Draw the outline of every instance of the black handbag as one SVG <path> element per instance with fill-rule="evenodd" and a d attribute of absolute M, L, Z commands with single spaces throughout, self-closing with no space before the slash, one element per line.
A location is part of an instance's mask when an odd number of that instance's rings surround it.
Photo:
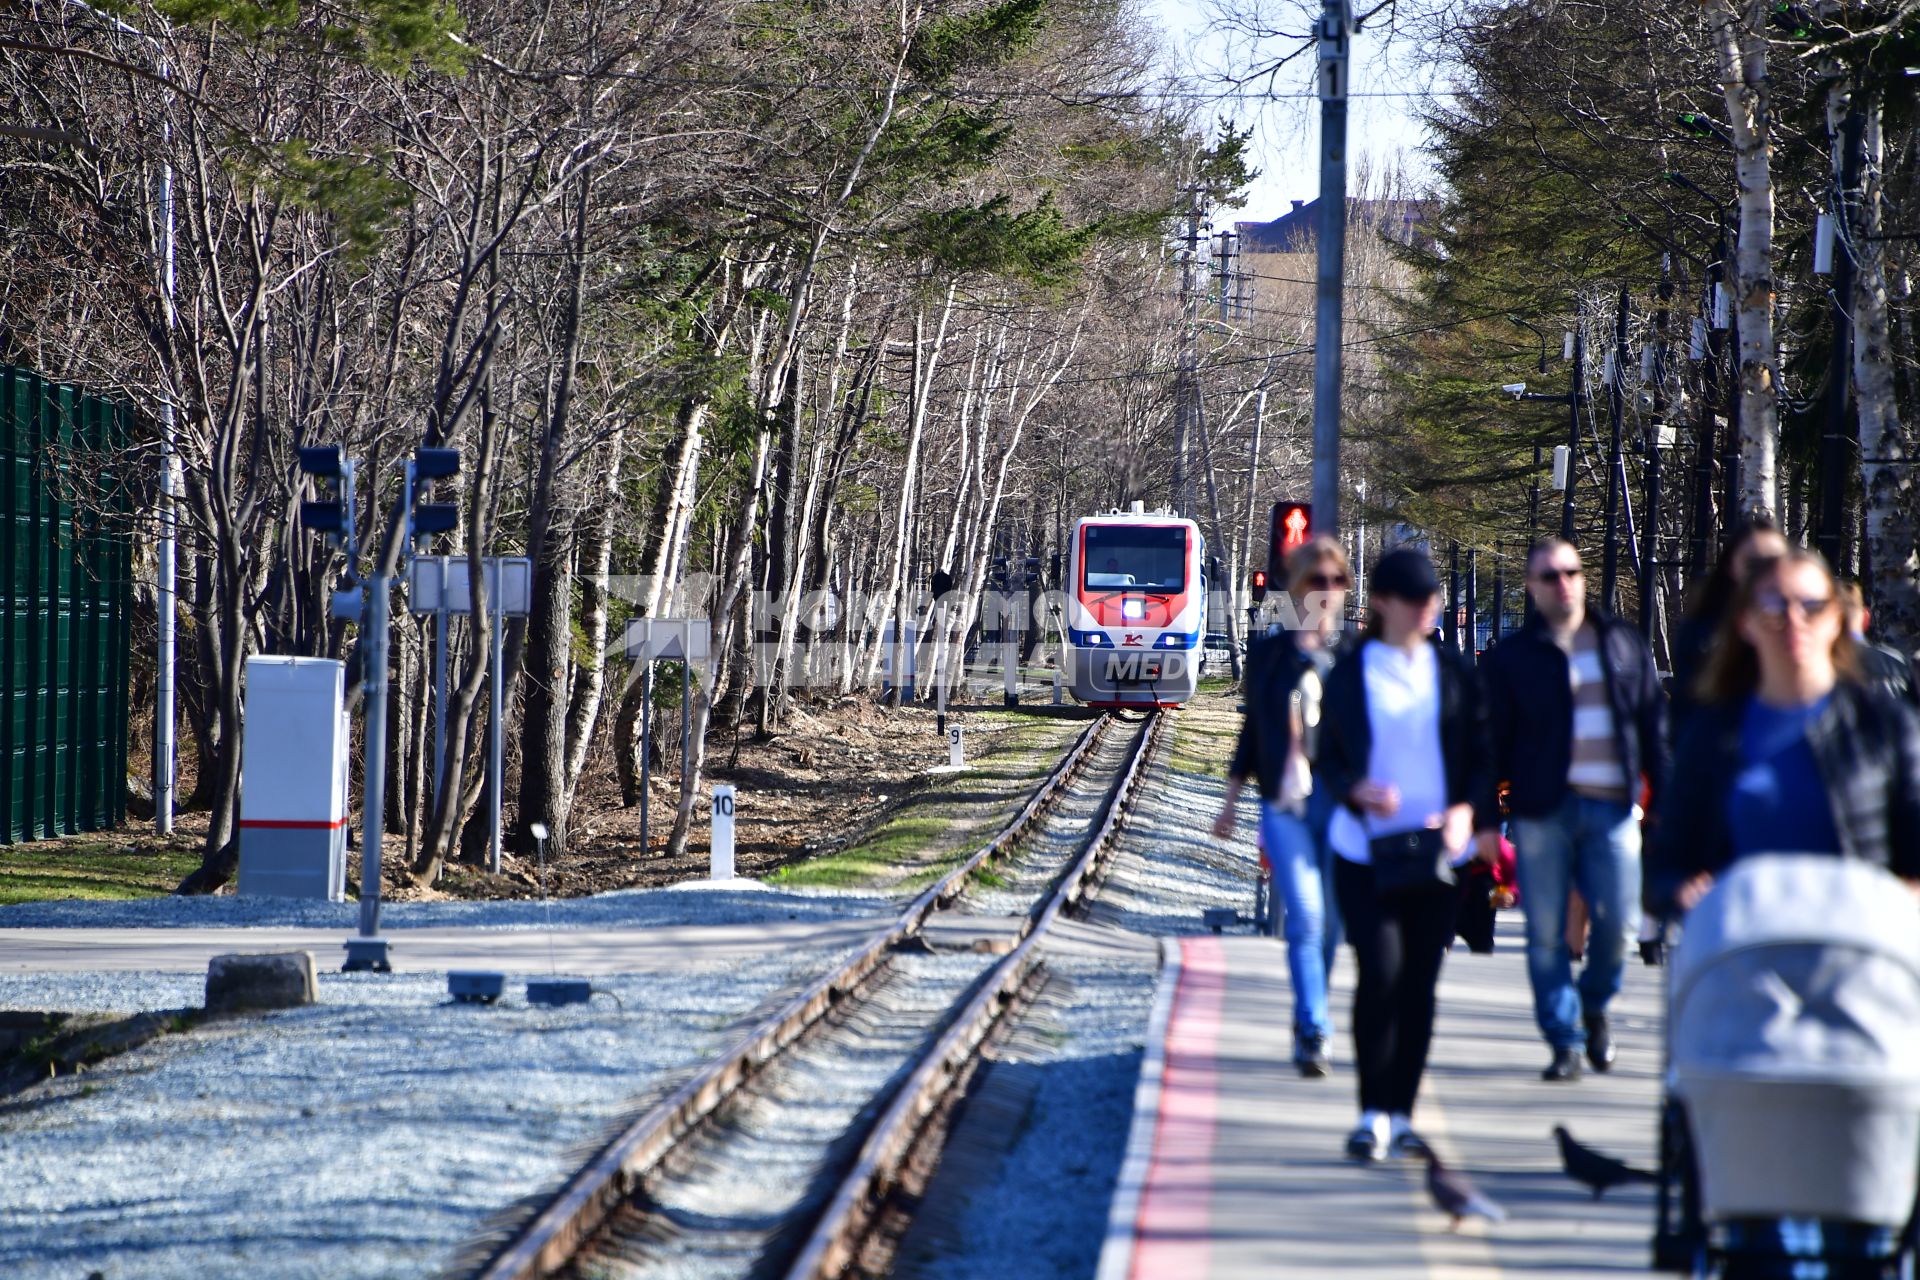
<path fill-rule="evenodd" d="M 1409 831 L 1370 838 L 1369 853 L 1374 872 L 1376 889 L 1382 893 L 1396 893 L 1455 886 L 1457 878 L 1444 844 L 1442 831 L 1437 828 L 1420 828 Z"/>

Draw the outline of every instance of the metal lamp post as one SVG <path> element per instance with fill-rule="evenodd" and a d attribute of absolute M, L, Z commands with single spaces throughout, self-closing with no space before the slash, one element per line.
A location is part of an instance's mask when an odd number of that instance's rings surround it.
<path fill-rule="evenodd" d="M 170 381 L 162 393 L 159 409 L 159 470 L 156 498 L 156 716 L 152 766 L 155 831 L 162 836 L 172 833 L 176 774 L 175 721 L 176 699 L 175 665 L 176 643 L 176 550 L 174 530 L 175 408 Z M 160 267 L 163 321 L 168 334 L 177 329 L 176 288 L 176 238 L 170 146 L 171 122 L 163 117 L 160 135 L 161 172 L 158 205 L 161 238 Z M 146 42 L 156 53 L 158 79 L 171 87 L 171 67 L 160 39 L 81 0 L 64 1 L 121 33 Z"/>

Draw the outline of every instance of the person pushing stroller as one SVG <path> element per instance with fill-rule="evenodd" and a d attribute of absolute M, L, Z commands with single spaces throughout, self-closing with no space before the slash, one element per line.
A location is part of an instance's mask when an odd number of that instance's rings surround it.
<path fill-rule="evenodd" d="M 1755 565 L 1735 594 L 1700 680 L 1700 704 L 1682 732 L 1647 866 L 1649 908 L 1688 915 L 1673 965 L 1670 1011 L 1671 1079 L 1686 1109 L 1712 1268 L 1730 1280 L 1819 1276 L 1826 1280 L 1894 1277 L 1908 1252 L 1920 1157 L 1920 906 L 1912 892 L 1920 881 L 1920 714 L 1861 681 L 1833 575 L 1818 554 L 1794 548 Z"/>

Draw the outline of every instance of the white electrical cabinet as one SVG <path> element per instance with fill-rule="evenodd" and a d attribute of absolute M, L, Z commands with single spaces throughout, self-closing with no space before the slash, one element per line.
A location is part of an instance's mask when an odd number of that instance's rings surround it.
<path fill-rule="evenodd" d="M 238 894 L 344 900 L 345 883 L 349 743 L 344 701 L 344 663 L 328 659 L 261 656 L 247 659 L 241 761 Z"/>

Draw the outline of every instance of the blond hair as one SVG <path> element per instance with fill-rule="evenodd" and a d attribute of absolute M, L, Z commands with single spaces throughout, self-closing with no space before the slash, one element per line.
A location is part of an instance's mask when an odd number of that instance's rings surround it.
<path fill-rule="evenodd" d="M 1327 561 L 1332 561 L 1340 573 L 1351 581 L 1352 575 L 1348 559 L 1339 542 L 1330 536 L 1318 535 L 1290 551 L 1286 559 L 1287 591 L 1297 598 L 1307 577 Z"/>

